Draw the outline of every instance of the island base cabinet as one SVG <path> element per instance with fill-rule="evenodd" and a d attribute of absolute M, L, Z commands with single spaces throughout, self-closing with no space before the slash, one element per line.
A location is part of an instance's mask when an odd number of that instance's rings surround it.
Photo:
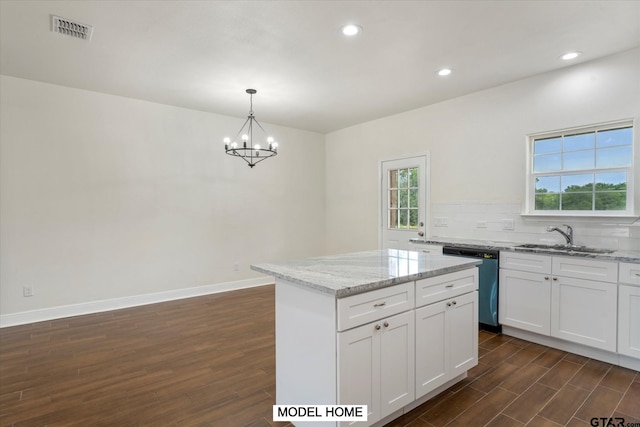
<path fill-rule="evenodd" d="M 410 311 L 338 333 L 338 404 L 366 404 L 368 408 L 368 423 L 358 422 L 358 426 L 370 425 L 414 401 L 415 391 L 415 372 L 414 319 L 413 312 Z M 339 425 L 351 425 L 345 422 Z"/>
<path fill-rule="evenodd" d="M 609 351 L 616 352 L 617 330 L 617 284 L 564 277 L 553 277 L 551 305 L 551 336 Z"/>
<path fill-rule="evenodd" d="M 619 322 L 618 345 L 618 352 L 622 354 L 640 359 L 640 286 L 635 286 L 619 285 Z"/>
<path fill-rule="evenodd" d="M 478 316 L 478 291 L 469 293 L 422 307 L 415 311 L 416 321 L 416 398 L 421 397 L 471 368 L 477 364 Z"/>

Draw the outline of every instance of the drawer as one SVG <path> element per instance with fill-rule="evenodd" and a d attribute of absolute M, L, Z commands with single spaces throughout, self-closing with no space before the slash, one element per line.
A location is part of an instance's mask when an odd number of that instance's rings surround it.
<path fill-rule="evenodd" d="M 615 283 L 618 281 L 618 262 L 614 262 L 604 261 L 587 258 L 560 256 L 554 256 L 552 264 L 552 274 L 560 276 L 599 281 Z"/>
<path fill-rule="evenodd" d="M 500 268 L 546 274 L 551 274 L 551 256 L 545 255 L 528 254 L 506 251 L 500 251 Z"/>
<path fill-rule="evenodd" d="M 426 253 L 434 255 L 442 255 L 443 253 L 443 246 L 439 245 L 414 244 L 412 248 L 411 249 L 419 252 Z"/>
<path fill-rule="evenodd" d="M 640 285 L 640 264 L 628 263 L 621 262 L 619 265 L 619 282 L 622 283 L 634 285 Z"/>
<path fill-rule="evenodd" d="M 414 296 L 414 281 L 402 284 L 376 290 L 343 298 L 337 300 L 338 331 L 346 330 L 363 324 L 381 319 L 385 317 L 413 309 L 415 305 Z"/>
<path fill-rule="evenodd" d="M 416 281 L 416 307 L 422 306 L 446 299 L 452 297 L 464 294 L 478 289 L 478 268 L 473 268 L 464 270 L 439 276 L 423 279 Z"/>

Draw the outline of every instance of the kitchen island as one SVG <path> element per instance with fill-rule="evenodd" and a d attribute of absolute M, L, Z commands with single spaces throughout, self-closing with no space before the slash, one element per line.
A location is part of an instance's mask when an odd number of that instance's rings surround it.
<path fill-rule="evenodd" d="M 276 277 L 276 401 L 278 405 L 368 405 L 368 421 L 357 425 L 382 425 L 423 403 L 436 394 L 466 377 L 466 371 L 477 364 L 477 332 L 478 326 L 477 291 L 478 287 L 477 260 L 390 249 L 305 259 L 279 263 L 253 265 L 252 269 Z M 336 426 L 337 422 L 326 422 L 313 425 Z"/>

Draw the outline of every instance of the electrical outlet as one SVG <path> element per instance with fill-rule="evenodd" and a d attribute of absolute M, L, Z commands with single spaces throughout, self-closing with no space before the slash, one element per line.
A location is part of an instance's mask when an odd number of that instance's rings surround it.
<path fill-rule="evenodd" d="M 503 219 L 502 222 L 502 229 L 505 230 L 514 230 L 514 220 L 512 219 Z"/>
<path fill-rule="evenodd" d="M 480 229 L 486 229 L 488 225 L 487 226 L 487 221 L 477 221 L 476 227 Z"/>
<path fill-rule="evenodd" d="M 34 295 L 34 291 L 32 286 L 23 286 L 23 296 L 26 297 L 30 297 Z"/>
<path fill-rule="evenodd" d="M 434 223 L 435 227 L 447 227 L 448 225 L 448 221 L 446 217 L 437 217 L 439 218 L 434 218 Z"/>

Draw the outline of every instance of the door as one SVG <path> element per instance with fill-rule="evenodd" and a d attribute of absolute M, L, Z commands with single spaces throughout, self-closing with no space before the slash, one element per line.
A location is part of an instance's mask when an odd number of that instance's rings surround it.
<path fill-rule="evenodd" d="M 365 424 L 357 423 L 357 425 L 369 425 L 380 419 L 380 342 L 379 335 L 381 331 L 381 322 L 379 321 L 374 324 L 368 324 L 338 333 L 338 404 L 345 405 L 367 405 L 369 421 Z M 340 426 L 355 424 L 357 422 L 341 422 Z"/>
<path fill-rule="evenodd" d="M 450 341 L 449 346 L 449 356 L 450 370 L 449 374 L 451 378 L 463 373 L 477 365 L 478 357 L 478 292 L 474 292 L 453 298 L 451 309 L 447 310 L 447 335 Z"/>
<path fill-rule="evenodd" d="M 516 271 L 500 269 L 499 278 L 499 318 L 501 324 L 526 330 L 545 335 L 550 335 L 551 312 L 551 294 L 550 275 L 546 275 L 521 271 Z"/>
<path fill-rule="evenodd" d="M 380 167 L 380 219 L 379 246 L 383 249 L 409 249 L 409 239 L 428 236 L 428 189 L 429 159 L 428 154 L 382 161 Z"/>
<path fill-rule="evenodd" d="M 446 337 L 446 301 L 440 301 L 415 310 L 416 348 L 416 398 L 419 398 L 448 381 L 447 368 L 449 357 L 448 339 Z"/>
<path fill-rule="evenodd" d="M 380 359 L 381 381 L 380 390 L 381 398 L 380 417 L 383 418 L 414 401 L 415 391 L 415 348 L 414 311 L 409 311 L 381 321 L 383 325 L 380 337 Z"/>
<path fill-rule="evenodd" d="M 617 284 L 572 278 L 554 276 L 551 291 L 551 336 L 610 351 L 615 352 L 617 339 L 617 305 L 618 301 L 617 290 Z"/>
<path fill-rule="evenodd" d="M 618 353 L 633 357 L 640 358 L 640 287 L 636 286 L 629 286 L 620 284 L 619 287 L 619 323 L 618 346 Z"/>

